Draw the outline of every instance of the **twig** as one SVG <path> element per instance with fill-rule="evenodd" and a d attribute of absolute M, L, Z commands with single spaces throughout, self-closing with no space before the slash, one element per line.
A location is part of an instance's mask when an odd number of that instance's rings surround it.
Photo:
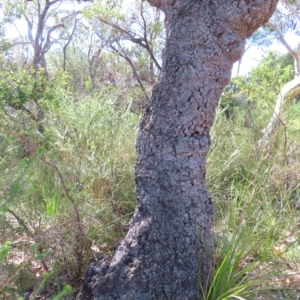
<path fill-rule="evenodd" d="M 276 114 L 276 116 L 278 120 L 282 125 L 284 130 L 284 157 L 286 165 L 288 165 L 287 148 L 287 134 L 286 123 L 281 119 L 280 115 L 276 113 L 272 106 L 266 101 L 266 104 L 270 107 L 274 114 Z M 265 142 L 264 140 L 263 142 Z"/>
<path fill-rule="evenodd" d="M 31 234 L 29 230 L 29 229 L 24 222 L 15 212 L 10 209 L 8 209 L 8 212 L 13 215 L 13 216 L 18 222 L 25 230 L 27 235 L 30 236 L 31 236 Z"/>
<path fill-rule="evenodd" d="M 75 213 L 76 219 L 76 223 L 78 232 L 76 238 L 77 241 L 79 246 L 79 252 L 75 249 L 74 251 L 77 256 L 78 264 L 78 271 L 79 275 L 81 273 L 83 248 L 81 241 L 83 236 L 83 232 L 82 225 L 78 208 L 74 199 L 70 196 L 69 191 L 65 184 L 63 177 L 57 166 L 52 163 L 51 163 L 40 157 L 39 159 L 47 165 L 54 169 L 58 175 L 61 185 L 63 189 L 63 192 L 66 198 L 69 199 L 73 207 Z"/>
<path fill-rule="evenodd" d="M 33 238 L 33 234 L 31 233 L 29 229 L 24 222 L 15 212 L 10 209 L 9 208 L 8 212 L 13 215 L 14 218 L 18 221 L 20 225 L 22 225 L 25 230 L 26 233 L 29 238 Z M 45 271 L 49 272 L 49 268 L 48 268 L 47 264 L 44 259 L 41 259 L 41 263 Z M 41 249 L 40 246 L 38 250 L 40 254 L 43 253 L 43 249 Z M 8 281 L 7 285 L 9 283 Z"/>
<path fill-rule="evenodd" d="M 30 261 L 26 262 L 23 264 L 21 266 L 14 274 L 11 278 L 8 279 L 0 289 L 0 291 L 1 293 L 3 289 L 13 280 L 16 276 L 29 262 Z"/>

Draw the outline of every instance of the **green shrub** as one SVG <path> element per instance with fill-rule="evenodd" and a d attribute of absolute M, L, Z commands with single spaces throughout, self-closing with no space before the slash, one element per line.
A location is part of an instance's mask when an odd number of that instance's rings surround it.
<path fill-rule="evenodd" d="M 133 170 L 135 155 L 134 145 L 137 131 L 138 117 L 121 109 L 113 89 L 105 89 L 82 98 L 74 95 L 68 85 L 68 77 L 60 73 L 55 85 L 50 83 L 38 103 L 44 111 L 43 125 L 44 133 L 40 134 L 37 123 L 33 122 L 22 109 L 12 111 L 14 115 L 7 113 L 7 109 L 2 107 L 1 114 L 0 153 L 0 204 L 2 215 L 0 222 L 1 241 L 7 240 L 14 243 L 14 250 L 6 254 L 11 263 L 4 263 L 6 280 L 14 276 L 13 280 L 3 288 L 3 293 L 9 295 L 21 295 L 33 287 L 37 296 L 42 290 L 47 290 L 48 282 L 41 278 L 45 271 L 51 274 L 52 281 L 65 274 L 70 283 L 82 276 L 86 264 L 95 257 L 95 253 L 101 251 L 112 251 L 114 245 L 124 234 L 135 205 Z M 21 262 L 14 260 L 17 254 L 24 256 Z"/>

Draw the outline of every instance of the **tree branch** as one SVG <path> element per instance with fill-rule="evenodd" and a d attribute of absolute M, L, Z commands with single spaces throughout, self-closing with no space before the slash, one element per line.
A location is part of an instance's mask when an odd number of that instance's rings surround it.
<path fill-rule="evenodd" d="M 58 175 L 61 185 L 63 189 L 63 192 L 66 198 L 69 199 L 73 207 L 75 214 L 77 229 L 76 241 L 79 243 L 77 245 L 79 248 L 78 252 L 76 249 L 74 251 L 77 256 L 78 264 L 78 274 L 82 273 L 81 272 L 82 264 L 83 247 L 82 242 L 83 234 L 84 234 L 81 220 L 79 212 L 78 207 L 74 199 L 70 196 L 69 191 L 65 184 L 63 177 L 60 171 L 57 166 L 44 159 L 40 157 L 39 159 L 47 165 L 54 169 L 55 171 Z"/>
<path fill-rule="evenodd" d="M 56 3 L 62 0 L 54 0 L 50 2 L 49 1 L 50 6 L 51 6 Z"/>
<path fill-rule="evenodd" d="M 143 22 L 144 34 L 145 47 L 149 54 L 151 58 L 155 64 L 158 69 L 161 70 L 161 66 L 160 65 L 157 61 L 153 53 L 152 48 L 148 40 L 147 33 L 147 23 L 144 17 L 143 10 L 143 1 L 142 1 L 140 9 L 140 14 L 142 18 Z"/>
<path fill-rule="evenodd" d="M 75 21 L 73 29 L 69 38 L 67 42 L 63 48 L 64 61 L 63 62 L 63 71 L 67 70 L 66 69 L 66 60 L 67 56 L 66 51 L 69 44 L 75 32 L 77 24 L 77 20 L 75 17 Z"/>
<path fill-rule="evenodd" d="M 146 49 L 149 54 L 151 58 L 154 62 L 156 66 L 159 70 L 161 70 L 161 66 L 160 65 L 156 59 L 153 53 L 151 48 L 150 48 L 147 40 L 147 36 L 145 40 L 145 33 L 143 37 L 142 37 L 122 28 L 122 27 L 117 24 L 109 22 L 100 16 L 98 16 L 99 21 L 113 28 L 126 35 L 127 35 L 128 39 L 129 40 L 134 43 L 139 45 L 145 49 Z"/>
<path fill-rule="evenodd" d="M 35 45 L 32 33 L 33 24 L 26 15 L 25 17 L 27 24 L 28 30 L 27 32 L 28 38 L 33 48 L 34 48 L 34 44 Z"/>
<path fill-rule="evenodd" d="M 269 122 L 266 127 L 262 130 L 263 136 L 260 143 L 264 143 L 269 140 L 270 135 L 272 134 L 277 123 L 279 120 L 282 124 L 283 123 L 280 118 L 280 111 L 287 94 L 296 88 L 300 86 L 300 76 L 297 76 L 292 80 L 284 85 L 279 93 L 276 103 L 276 105 L 273 111 L 273 114 Z"/>
<path fill-rule="evenodd" d="M 16 42 L 12 44 L 10 48 L 12 48 L 19 45 L 31 45 L 31 43 L 29 42 Z"/>
<path fill-rule="evenodd" d="M 42 53 L 45 53 L 49 50 L 51 42 L 51 33 L 57 29 L 59 28 L 63 28 L 64 26 L 64 24 L 62 23 L 58 23 L 60 24 L 57 24 L 51 27 L 47 32 L 47 36 L 46 41 L 42 49 Z"/>
<path fill-rule="evenodd" d="M 71 17 L 74 17 L 81 13 L 80 11 L 76 11 L 62 18 L 60 23 L 57 24 L 51 27 L 47 32 L 47 36 L 46 41 L 42 49 L 43 54 L 47 52 L 49 50 L 51 42 L 50 40 L 51 38 L 51 33 L 57 29 L 60 28 L 64 28 L 65 26 L 64 21 Z M 77 22 L 76 20 L 75 22 Z"/>
<path fill-rule="evenodd" d="M 300 61 L 299 44 L 297 47 L 296 51 L 291 48 L 291 47 L 286 40 L 283 35 L 275 24 L 269 21 L 267 24 L 276 34 L 279 40 L 285 47 L 292 56 L 294 58 L 295 64 L 295 72 L 298 77 L 300 74 Z"/>
<path fill-rule="evenodd" d="M 270 21 L 266 24 L 277 34 L 278 38 L 280 41 L 286 48 L 293 57 L 294 57 L 296 53 L 294 51 L 287 42 L 282 34 L 276 25 Z"/>
<path fill-rule="evenodd" d="M 123 53 L 122 53 L 112 45 L 110 45 L 111 48 L 128 62 L 132 69 L 134 76 L 138 82 L 141 89 L 144 93 L 148 101 L 149 99 L 149 97 L 142 82 L 134 65 L 132 61 L 129 57 L 125 52 L 119 43 L 117 41 L 118 46 L 121 48 Z"/>

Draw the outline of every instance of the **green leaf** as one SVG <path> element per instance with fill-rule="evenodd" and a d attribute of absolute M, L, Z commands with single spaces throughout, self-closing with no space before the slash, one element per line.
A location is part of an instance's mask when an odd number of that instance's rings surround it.
<path fill-rule="evenodd" d="M 3 261 L 9 252 L 11 243 L 7 241 L 6 241 L 3 246 L 0 247 L 0 264 Z"/>
<path fill-rule="evenodd" d="M 4 206 L 0 207 L 0 213 L 7 213 L 9 210 L 8 206 Z"/>

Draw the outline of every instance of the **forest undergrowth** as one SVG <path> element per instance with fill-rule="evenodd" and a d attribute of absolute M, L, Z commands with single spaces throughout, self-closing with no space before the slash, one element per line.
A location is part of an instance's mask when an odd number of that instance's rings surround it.
<path fill-rule="evenodd" d="M 3 85 L 0 92 L 3 102 L 0 112 L 0 260 L 1 267 L 0 282 L 0 299 L 75 299 L 79 291 L 86 266 L 102 253 L 113 253 L 114 247 L 124 236 L 135 207 L 134 174 L 135 152 L 135 141 L 138 129 L 139 115 L 132 113 L 122 100 L 123 96 L 115 85 L 79 95 L 74 92 L 66 75 L 62 72 L 37 99 L 44 113 L 43 119 L 37 122 L 10 100 L 19 98 L 20 94 L 7 98 L 8 87 Z M 273 111 L 268 108 L 275 94 L 271 89 L 262 93 L 259 86 L 254 89 L 256 71 L 259 77 L 264 70 L 258 68 L 252 75 L 253 82 L 240 78 L 235 81 L 235 91 L 229 88 L 225 91 L 218 110 L 212 132 L 212 144 L 207 163 L 207 184 L 214 200 L 216 211 L 215 224 L 213 232 L 214 258 L 210 282 L 199 288 L 205 300 L 230 299 L 297 299 L 300 293 L 300 247 L 299 243 L 300 223 L 300 180 L 300 153 L 299 122 L 294 117 L 300 110 L 300 103 L 296 102 L 282 114 L 286 125 L 278 127 L 267 144 L 260 144 L 261 130 Z M 28 104 L 31 111 L 35 112 L 37 108 Z M 263 64 L 260 68 L 270 68 Z"/>

